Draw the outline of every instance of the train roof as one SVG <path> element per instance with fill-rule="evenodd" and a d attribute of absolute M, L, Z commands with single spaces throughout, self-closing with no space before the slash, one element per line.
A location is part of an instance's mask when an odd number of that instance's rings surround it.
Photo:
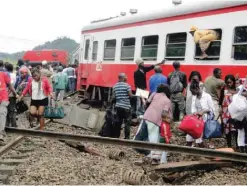
<path fill-rule="evenodd" d="M 145 13 L 139 13 L 131 15 L 126 16 L 122 16 L 110 19 L 106 21 L 104 21 L 93 23 L 82 28 L 82 32 L 110 27 L 119 26 L 129 24 L 146 21 L 158 19 L 184 15 L 193 13 L 202 12 L 213 10 L 244 5 L 247 5 L 247 0 L 238 1 L 238 0 L 235 1 L 231 0 L 219 0 L 211 1 L 207 0 L 209 1 L 200 1 L 192 3 L 185 2 L 179 5 L 171 7 L 171 6 L 163 9 L 161 10 Z"/>

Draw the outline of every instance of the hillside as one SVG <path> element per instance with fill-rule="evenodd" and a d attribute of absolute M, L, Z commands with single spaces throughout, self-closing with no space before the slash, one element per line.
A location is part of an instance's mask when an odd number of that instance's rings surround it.
<path fill-rule="evenodd" d="M 72 53 L 79 45 L 76 41 L 67 37 L 60 37 L 55 40 L 46 42 L 44 44 L 36 46 L 31 50 L 37 50 L 52 49 L 56 49 L 65 50 L 69 52 L 70 53 Z M 0 59 L 7 60 L 11 62 L 17 61 L 20 57 L 21 59 L 25 51 L 23 51 L 19 52 L 10 54 L 8 53 L 4 53 L 0 52 Z"/>

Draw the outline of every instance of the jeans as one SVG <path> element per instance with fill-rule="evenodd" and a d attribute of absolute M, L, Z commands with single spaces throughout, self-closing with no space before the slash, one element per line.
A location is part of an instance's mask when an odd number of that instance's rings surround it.
<path fill-rule="evenodd" d="M 182 92 L 180 93 L 172 94 L 171 97 L 172 106 L 172 110 L 173 116 L 175 111 L 176 105 L 178 105 L 179 111 L 179 120 L 182 120 L 184 115 L 185 109 L 185 99 L 182 93 Z"/>
<path fill-rule="evenodd" d="M 63 101 L 64 96 L 65 92 L 65 90 L 57 89 L 55 91 L 56 101 Z"/>
<path fill-rule="evenodd" d="M 0 139 L 3 140 L 5 135 L 5 129 L 7 114 L 7 108 L 9 103 L 8 101 L 4 101 L 0 103 L 0 122 L 1 120 L 0 125 Z"/>
<path fill-rule="evenodd" d="M 139 116 L 144 115 L 145 110 L 144 106 L 140 97 L 137 97 L 136 104 L 136 116 L 139 117 Z"/>
<path fill-rule="evenodd" d="M 130 138 L 130 134 L 131 118 L 132 120 L 131 113 L 131 109 L 126 109 L 118 107 L 116 109 L 117 113 L 118 121 L 116 122 L 115 131 L 116 136 L 115 137 L 119 138 L 120 136 L 121 130 L 121 126 L 124 121 L 125 126 L 124 129 L 125 136 L 125 139 L 129 139 Z"/>
<path fill-rule="evenodd" d="M 9 104 L 7 108 L 8 108 L 7 120 L 6 125 L 6 126 L 11 127 L 17 127 L 16 120 L 16 98 L 14 97 L 9 97 Z"/>
<path fill-rule="evenodd" d="M 76 79 L 74 78 L 69 78 L 68 81 L 69 91 L 74 92 L 75 90 L 75 85 Z"/>

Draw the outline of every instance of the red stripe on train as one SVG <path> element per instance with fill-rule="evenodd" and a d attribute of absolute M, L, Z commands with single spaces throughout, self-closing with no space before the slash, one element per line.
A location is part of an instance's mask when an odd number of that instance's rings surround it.
<path fill-rule="evenodd" d="M 199 12 L 183 15 L 176 16 L 170 17 L 162 18 L 151 20 L 133 23 L 126 24 L 122 25 L 113 26 L 104 28 L 95 29 L 82 31 L 81 33 L 83 34 L 88 33 L 92 33 L 106 31 L 120 29 L 132 27 L 147 25 L 173 21 L 188 19 L 192 18 L 209 16 L 214 15 L 223 14 L 233 12 L 242 11 L 247 10 L 247 5 L 242 5 L 240 6 L 230 7 L 214 10 Z"/>
<path fill-rule="evenodd" d="M 128 82 L 134 90 L 134 78 L 133 80 L 134 73 L 137 68 L 136 64 L 102 64 L 102 71 L 96 71 L 96 64 L 80 64 L 79 69 L 78 87 L 79 89 L 82 84 L 86 85 L 90 85 L 106 87 L 111 87 L 117 82 L 119 73 L 126 73 L 128 78 Z M 200 71 L 203 81 L 208 76 L 212 75 L 214 68 L 222 68 L 223 78 L 227 75 L 230 74 L 236 75 L 237 73 L 243 79 L 246 75 L 247 69 L 247 65 L 238 65 L 240 66 L 231 65 L 225 66 L 227 65 L 185 65 L 181 64 L 181 71 L 185 72 L 188 78 L 192 70 L 193 71 Z M 171 72 L 174 70 L 171 64 L 162 65 L 163 74 L 167 76 Z M 154 71 L 150 71 L 152 72 L 147 73 L 147 83 L 150 76 L 154 74 Z M 86 78 L 86 82 L 82 82 L 80 78 Z"/>

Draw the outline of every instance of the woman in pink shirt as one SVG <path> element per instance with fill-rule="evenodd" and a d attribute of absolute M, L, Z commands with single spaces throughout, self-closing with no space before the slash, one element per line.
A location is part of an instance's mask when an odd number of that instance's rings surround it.
<path fill-rule="evenodd" d="M 141 125 L 147 125 L 148 139 L 149 142 L 155 143 L 159 143 L 159 132 L 162 120 L 162 112 L 166 110 L 169 114 L 171 119 L 172 117 L 172 111 L 171 102 L 169 98 L 170 97 L 170 93 L 169 86 L 164 84 L 162 84 L 157 88 L 157 92 L 152 94 L 147 101 L 146 106 L 148 102 L 149 103 L 150 103 L 144 115 L 143 119 L 137 132 L 138 133 L 141 129 L 143 126 Z M 156 162 L 160 160 L 162 152 L 158 151 L 151 151 L 149 155 L 148 155 L 152 160 Z"/>

